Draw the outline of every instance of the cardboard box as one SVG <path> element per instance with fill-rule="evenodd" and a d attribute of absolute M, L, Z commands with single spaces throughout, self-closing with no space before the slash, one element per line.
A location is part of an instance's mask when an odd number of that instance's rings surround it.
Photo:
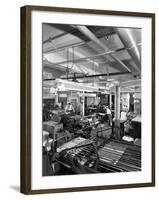
<path fill-rule="evenodd" d="M 55 138 L 55 134 L 59 131 L 63 129 L 63 125 L 61 122 L 60 124 L 56 122 L 52 121 L 46 121 L 48 122 L 43 122 L 43 131 L 45 131 L 49 132 L 49 133 L 52 138 Z"/>

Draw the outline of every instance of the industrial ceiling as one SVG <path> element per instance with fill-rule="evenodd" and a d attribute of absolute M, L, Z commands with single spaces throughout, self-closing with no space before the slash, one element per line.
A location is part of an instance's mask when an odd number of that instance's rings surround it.
<path fill-rule="evenodd" d="M 141 29 L 133 28 L 106 27 L 102 26 L 71 25 L 58 24 L 43 24 L 43 67 L 44 71 L 52 72 L 54 79 L 58 78 L 71 80 L 88 84 L 96 83 L 99 88 L 110 82 L 118 82 L 121 86 L 125 87 L 129 87 L 130 90 L 141 86 Z"/>

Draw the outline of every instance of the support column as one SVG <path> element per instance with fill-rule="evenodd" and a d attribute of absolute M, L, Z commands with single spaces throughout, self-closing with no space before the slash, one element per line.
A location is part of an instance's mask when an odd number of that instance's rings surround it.
<path fill-rule="evenodd" d="M 114 135 L 115 139 L 119 140 L 121 139 L 120 128 L 120 86 L 118 85 L 116 86 L 115 87 L 115 114 L 114 129 Z"/>
<path fill-rule="evenodd" d="M 55 104 L 58 104 L 58 91 L 56 95 L 55 93 Z"/>
<path fill-rule="evenodd" d="M 110 92 L 109 97 L 109 108 L 112 109 L 111 106 L 112 98 L 112 94 Z"/>
<path fill-rule="evenodd" d="M 85 114 L 85 94 L 84 96 L 85 92 L 83 90 L 82 101 L 83 99 L 82 104 L 82 116 L 86 115 Z"/>
<path fill-rule="evenodd" d="M 115 86 L 115 120 L 119 120 L 120 118 L 120 86 L 116 85 L 118 86 Z"/>

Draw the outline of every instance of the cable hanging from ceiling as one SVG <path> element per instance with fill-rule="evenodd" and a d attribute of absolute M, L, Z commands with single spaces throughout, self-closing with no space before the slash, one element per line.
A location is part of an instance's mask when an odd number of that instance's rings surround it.
<path fill-rule="evenodd" d="M 66 72 L 67 79 L 68 79 L 69 69 L 69 49 L 67 49 L 66 52 L 67 56 L 66 54 L 67 59 L 67 63 Z"/>
<path fill-rule="evenodd" d="M 75 54 L 74 56 L 75 52 L 74 54 L 74 48 L 76 47 L 72 47 L 72 63 L 70 67 L 69 63 L 70 65 L 69 57 L 70 59 L 69 51 L 70 53 L 70 48 L 67 48 L 67 65 L 66 69 L 67 77 L 68 78 L 69 73 L 72 68 L 73 70 L 74 64 Z"/>
<path fill-rule="evenodd" d="M 106 83 L 105 88 L 107 88 L 108 81 L 109 77 L 109 65 L 106 65 L 106 70 L 107 74 L 106 79 Z"/>
<path fill-rule="evenodd" d="M 93 58 L 92 60 L 92 69 L 93 75 L 97 74 L 96 73 L 95 68 L 95 62 Z M 94 76 L 93 77 L 92 86 L 94 86 L 95 80 L 95 76 Z"/>
<path fill-rule="evenodd" d="M 74 53 L 74 48 L 76 47 L 72 47 L 72 66 L 70 68 L 71 70 L 74 66 L 74 56 L 75 58 Z"/>

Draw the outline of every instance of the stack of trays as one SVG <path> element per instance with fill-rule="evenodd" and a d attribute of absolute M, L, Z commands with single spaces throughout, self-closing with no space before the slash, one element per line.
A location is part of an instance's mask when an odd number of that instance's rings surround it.
<path fill-rule="evenodd" d="M 109 140 L 109 142 L 103 147 L 98 151 L 100 159 L 100 164 L 103 168 L 104 165 L 106 169 L 109 166 L 113 167 L 113 171 L 140 171 L 141 169 L 141 147 L 130 144 L 126 142 L 119 141 L 113 140 Z"/>
<path fill-rule="evenodd" d="M 110 164 L 115 164 L 113 165 L 117 164 L 120 159 L 124 153 L 125 149 L 126 151 L 127 145 L 121 144 L 116 143 L 116 142 L 111 141 L 108 143 L 98 151 L 101 162 L 102 161 L 106 162 Z"/>

